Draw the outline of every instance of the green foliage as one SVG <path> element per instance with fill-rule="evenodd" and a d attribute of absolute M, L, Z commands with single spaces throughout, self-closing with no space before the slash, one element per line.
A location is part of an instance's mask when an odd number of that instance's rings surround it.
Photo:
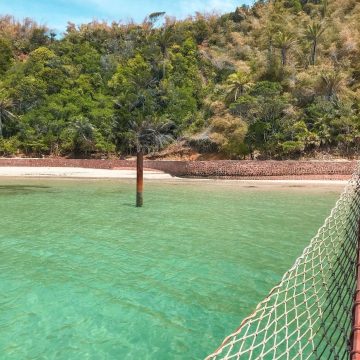
<path fill-rule="evenodd" d="M 11 129 L 13 128 L 13 124 L 17 119 L 16 115 L 12 112 L 14 106 L 13 102 L 6 93 L 6 92 L 0 90 L 0 138 L 1 138 L 5 135 L 12 135 L 12 133 Z"/>
<path fill-rule="evenodd" d="M 13 54 L 12 50 L 11 45 L 7 40 L 0 38 L 0 75 L 3 75 L 10 68 L 13 58 Z"/>
<path fill-rule="evenodd" d="M 284 0 L 284 5 L 287 9 L 288 8 L 292 9 L 294 13 L 297 13 L 301 11 L 302 9 L 302 5 L 300 0 L 286 0 L 285 2 Z"/>
<path fill-rule="evenodd" d="M 248 148 L 245 143 L 245 138 L 247 131 L 247 125 L 241 120 L 228 115 L 220 118 L 214 118 L 211 123 L 212 132 L 210 136 L 213 141 L 217 144 L 220 151 L 227 155 L 232 159 L 235 159 L 243 156 L 248 153 Z"/>
<path fill-rule="evenodd" d="M 306 28 L 306 36 L 311 42 L 311 56 L 310 61 L 312 65 L 315 65 L 316 63 L 317 48 L 321 35 L 324 33 L 325 29 L 321 23 L 314 22 Z"/>
<path fill-rule="evenodd" d="M 0 138 L 0 152 L 1 156 L 8 156 L 15 155 L 18 151 L 19 148 L 21 144 L 19 140 L 15 137 L 11 137 L 6 139 L 4 138 Z"/>
<path fill-rule="evenodd" d="M 228 99 L 230 99 L 233 101 L 237 101 L 238 97 L 243 95 L 248 88 L 251 81 L 250 75 L 248 73 L 240 72 L 230 74 L 227 80 Z"/>
<path fill-rule="evenodd" d="M 304 143 L 300 141 L 286 141 L 282 143 L 281 144 L 281 150 L 283 155 L 291 157 L 293 156 L 300 155 L 305 149 Z"/>
<path fill-rule="evenodd" d="M 155 137 L 147 136 L 143 146 L 152 150 L 166 145 L 165 139 L 186 137 L 212 151 L 218 151 L 230 158 L 241 158 L 248 155 L 264 158 L 292 158 L 324 151 L 343 156 L 354 156 L 359 151 L 360 85 L 360 9 L 354 0 L 280 0 L 256 2 L 253 7 L 242 6 L 223 16 L 197 14 L 180 22 L 166 17 L 163 12 L 154 12 L 140 24 L 110 24 L 95 21 L 78 27 L 70 23 L 64 37 L 58 38 L 44 27 L 28 19 L 20 23 L 10 16 L 0 17 L 0 138 L 2 156 L 20 152 L 37 155 L 101 156 L 111 153 L 133 153 L 140 145 L 139 134 L 159 134 Z"/>

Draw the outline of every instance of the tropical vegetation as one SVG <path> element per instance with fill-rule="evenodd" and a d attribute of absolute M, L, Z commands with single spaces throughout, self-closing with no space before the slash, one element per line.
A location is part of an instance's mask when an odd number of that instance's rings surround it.
<path fill-rule="evenodd" d="M 30 19 L 20 21 L 7 14 L 0 17 L 0 155 L 99 157 L 135 154 L 142 146 L 140 129 L 149 129 L 141 151 L 154 151 L 173 142 L 189 147 L 201 153 L 213 153 L 226 158 L 292 158 L 322 154 L 349 157 L 356 156 L 360 149 L 360 4 L 357 0 L 262 0 L 251 7 L 241 6 L 226 15 L 200 14 L 178 21 L 161 12 L 151 14 L 141 23 L 110 23 L 96 21 L 78 26 L 69 22 L 65 34 L 58 34 Z M 161 142 L 148 143 L 156 129 L 161 129 Z"/>

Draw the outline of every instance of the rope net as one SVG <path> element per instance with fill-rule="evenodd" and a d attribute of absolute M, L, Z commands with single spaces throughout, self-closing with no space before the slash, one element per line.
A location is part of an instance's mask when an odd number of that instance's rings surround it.
<path fill-rule="evenodd" d="M 360 215 L 360 165 L 354 174 L 331 213 L 310 244 L 283 277 L 281 281 L 257 307 L 253 314 L 246 318 L 235 332 L 226 338 L 218 350 L 208 356 L 206 360 L 225 359 L 242 359 L 246 360 L 259 359 L 269 360 L 282 359 L 349 359 L 349 342 L 352 325 L 352 311 L 354 295 L 356 287 L 356 265 L 358 249 L 358 227 Z"/>

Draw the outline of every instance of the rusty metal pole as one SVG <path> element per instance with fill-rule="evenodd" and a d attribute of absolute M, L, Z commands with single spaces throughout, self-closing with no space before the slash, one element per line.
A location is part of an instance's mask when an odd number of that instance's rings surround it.
<path fill-rule="evenodd" d="M 351 342 L 351 349 L 350 360 L 360 360 L 360 220 L 359 218 L 358 227 L 358 249 L 356 269 L 356 290 L 354 299 L 353 312 L 353 318 Z"/>
<path fill-rule="evenodd" d="M 143 152 L 138 150 L 137 155 L 137 179 L 136 198 L 136 207 L 142 207 L 143 205 Z"/>

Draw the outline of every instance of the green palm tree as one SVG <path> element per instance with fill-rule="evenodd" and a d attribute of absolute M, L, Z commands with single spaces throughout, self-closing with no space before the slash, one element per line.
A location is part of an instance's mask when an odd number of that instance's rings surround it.
<path fill-rule="evenodd" d="M 167 13 L 165 12 L 154 12 L 149 15 L 149 20 L 152 26 L 161 18 Z"/>
<path fill-rule="evenodd" d="M 95 148 L 95 128 L 87 118 L 81 116 L 74 122 L 73 127 L 73 140 L 74 146 L 73 150 L 75 154 L 79 153 L 84 152 L 86 156 L 90 152 Z"/>
<path fill-rule="evenodd" d="M 323 93 L 327 100 L 336 100 L 338 99 L 338 95 L 342 88 L 344 83 L 344 79 L 342 74 L 337 71 L 334 71 L 330 72 L 323 72 L 320 76 L 320 91 Z"/>
<path fill-rule="evenodd" d="M 306 38 L 310 40 L 312 44 L 311 47 L 311 54 L 310 61 L 311 65 L 315 65 L 316 61 L 317 51 L 318 42 L 321 36 L 324 32 L 325 30 L 322 25 L 321 23 L 314 22 L 306 28 Z"/>
<path fill-rule="evenodd" d="M 279 31 L 274 37 L 274 46 L 279 49 L 280 49 L 281 53 L 281 62 L 283 66 L 286 66 L 287 62 L 287 55 L 288 51 L 295 43 L 296 42 L 292 35 L 288 33 L 281 31 Z"/>
<path fill-rule="evenodd" d="M 243 95 L 246 90 L 250 85 L 250 83 L 251 79 L 249 74 L 242 72 L 237 72 L 230 75 L 229 76 L 227 80 L 227 91 L 228 95 L 226 95 L 232 99 L 230 100 L 236 101 L 239 96 Z"/>
<path fill-rule="evenodd" d="M 166 65 L 169 56 L 168 49 L 171 43 L 173 37 L 174 31 L 174 25 L 165 23 L 163 27 L 163 29 L 159 35 L 159 46 L 160 46 L 163 59 L 162 58 L 163 72 L 163 78 L 165 78 L 166 69 Z"/>
<path fill-rule="evenodd" d="M 324 0 L 322 1 L 322 5 L 321 12 L 322 18 L 325 18 L 327 16 L 328 8 L 328 0 Z"/>
<path fill-rule="evenodd" d="M 4 121 L 9 121 L 14 120 L 16 119 L 16 115 L 11 111 L 13 108 L 13 101 L 2 92 L 0 92 L 0 137 L 3 137 L 3 127 Z"/>
<path fill-rule="evenodd" d="M 160 149 L 172 141 L 173 138 L 171 134 L 174 128 L 174 124 L 170 122 L 162 123 L 156 123 L 147 119 L 138 123 L 134 121 L 130 126 L 131 130 L 130 131 L 136 148 L 137 158 L 137 180 L 136 203 L 136 207 L 142 207 L 143 203 L 143 159 L 144 153 L 155 151 Z"/>

